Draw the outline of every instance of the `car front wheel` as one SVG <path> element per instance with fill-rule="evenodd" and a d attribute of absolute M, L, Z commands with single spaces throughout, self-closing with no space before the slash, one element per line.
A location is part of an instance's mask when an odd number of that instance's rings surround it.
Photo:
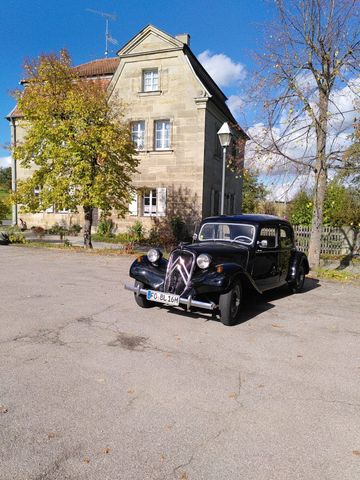
<path fill-rule="evenodd" d="M 300 263 L 297 268 L 295 277 L 295 281 L 289 284 L 289 288 L 292 293 L 298 293 L 302 291 L 304 285 L 305 279 L 305 269 L 303 263 Z"/>
<path fill-rule="evenodd" d="M 220 295 L 219 300 L 219 305 L 221 321 L 224 325 L 229 326 L 235 325 L 239 316 L 242 298 L 242 289 L 240 281 L 226 294 Z"/>
<path fill-rule="evenodd" d="M 150 308 L 155 306 L 155 303 L 153 302 L 148 301 L 144 295 L 137 295 L 135 292 L 134 295 L 135 301 L 139 307 L 144 308 Z M 140 286 L 140 288 L 144 288 L 144 284 L 140 282 L 136 281 L 135 281 L 134 285 L 137 289 L 138 286 Z"/>

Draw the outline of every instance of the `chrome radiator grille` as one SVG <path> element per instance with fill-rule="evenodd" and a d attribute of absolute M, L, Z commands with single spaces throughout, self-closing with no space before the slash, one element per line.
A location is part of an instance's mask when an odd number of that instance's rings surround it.
<path fill-rule="evenodd" d="M 186 250 L 175 249 L 171 254 L 168 262 L 165 280 L 164 289 L 165 292 L 173 293 L 181 296 L 189 286 L 191 281 L 191 279 L 195 264 L 195 254 Z"/>

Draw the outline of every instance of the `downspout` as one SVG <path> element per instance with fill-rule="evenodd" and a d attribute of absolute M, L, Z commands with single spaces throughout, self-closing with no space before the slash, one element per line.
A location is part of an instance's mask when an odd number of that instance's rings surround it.
<path fill-rule="evenodd" d="M 12 160 L 11 168 L 12 174 L 12 191 L 15 193 L 17 189 L 17 164 L 16 160 L 13 155 L 11 156 Z M 16 120 L 15 118 L 11 118 L 12 130 L 12 147 L 16 147 L 17 140 L 16 129 Z M 16 203 L 12 205 L 12 225 L 17 225 L 18 223 L 18 216 L 17 205 Z"/>

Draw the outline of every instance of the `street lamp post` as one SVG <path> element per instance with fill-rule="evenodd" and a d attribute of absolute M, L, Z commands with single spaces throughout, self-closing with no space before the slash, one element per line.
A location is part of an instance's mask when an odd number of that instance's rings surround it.
<path fill-rule="evenodd" d="M 225 187 L 226 161 L 226 148 L 230 145 L 232 134 L 229 126 L 226 121 L 221 127 L 217 133 L 221 146 L 223 149 L 223 155 L 222 178 L 221 199 L 221 203 L 220 214 L 223 215 L 224 213 L 224 209 Z"/>

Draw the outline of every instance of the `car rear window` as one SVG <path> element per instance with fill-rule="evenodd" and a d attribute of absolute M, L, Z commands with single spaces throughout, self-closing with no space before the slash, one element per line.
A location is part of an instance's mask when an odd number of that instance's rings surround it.
<path fill-rule="evenodd" d="M 201 228 L 198 237 L 199 241 L 219 240 L 236 242 L 248 245 L 252 244 L 254 239 L 255 231 L 255 226 L 247 224 L 223 223 L 204 223 Z"/>

